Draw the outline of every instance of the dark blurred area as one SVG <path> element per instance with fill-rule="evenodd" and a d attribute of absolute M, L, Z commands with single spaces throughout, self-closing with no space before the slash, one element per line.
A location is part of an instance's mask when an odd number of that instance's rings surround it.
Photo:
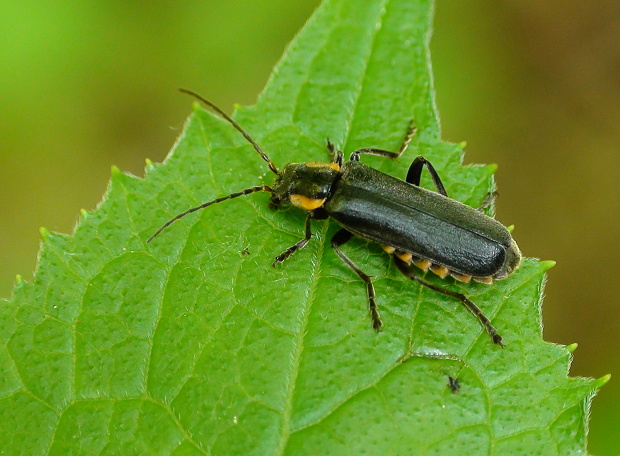
<path fill-rule="evenodd" d="M 579 342 L 570 374 L 599 377 L 611 372 L 614 376 L 593 403 L 589 451 L 599 455 L 620 454 L 620 440 L 615 436 L 620 422 L 620 359 L 617 355 L 620 318 L 618 303 L 620 193 L 618 189 L 620 129 L 620 1 L 579 2 L 518 0 L 438 1 L 432 47 L 438 106 L 442 120 L 444 140 L 467 141 L 466 163 L 498 163 L 498 219 L 507 225 L 516 224 L 514 235 L 525 255 L 558 261 L 550 272 L 544 305 L 545 340 L 565 344 Z M 9 298 L 16 273 L 31 281 L 39 243 L 39 227 L 70 234 L 82 208 L 93 209 L 102 198 L 112 165 L 142 176 L 145 157 L 160 162 L 172 146 L 193 103 L 175 90 L 180 86 L 198 90 L 229 111 L 234 103 L 253 104 L 285 46 L 318 4 L 318 0 L 244 0 L 170 3 L 128 2 L 77 2 L 48 3 L 29 0 L 21 2 L 4 2 L 0 8 L 0 214 L 0 296 Z"/>

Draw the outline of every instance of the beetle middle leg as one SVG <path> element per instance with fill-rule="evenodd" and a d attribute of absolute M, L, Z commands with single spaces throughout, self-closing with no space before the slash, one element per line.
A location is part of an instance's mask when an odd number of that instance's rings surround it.
<path fill-rule="evenodd" d="M 350 232 L 345 229 L 341 229 L 332 237 L 331 244 L 332 247 L 338 256 L 366 283 L 369 305 L 369 311 L 371 316 L 373 328 L 377 331 L 381 329 L 382 324 L 375 300 L 375 291 L 370 277 L 362 271 L 341 251 L 339 247 L 347 242 L 351 239 L 352 235 Z"/>
<path fill-rule="evenodd" d="M 420 187 L 421 174 L 424 166 L 426 167 L 438 192 L 444 196 L 448 196 L 440 177 L 431 163 L 422 156 L 418 156 L 411 164 L 406 178 L 406 182 Z"/>
<path fill-rule="evenodd" d="M 289 247 L 283 252 L 274 259 L 272 266 L 276 267 L 276 264 L 281 263 L 288 259 L 292 254 L 306 246 L 310 239 L 312 235 L 311 230 L 311 221 L 313 217 L 311 212 L 309 212 L 306 219 L 305 226 L 305 237 L 299 241 L 295 244 Z"/>
<path fill-rule="evenodd" d="M 413 268 L 406 262 L 394 255 L 394 260 L 397 267 L 406 277 L 417 282 L 422 285 L 432 290 L 457 299 L 462 302 L 465 306 L 479 321 L 488 333 L 490 336 L 493 342 L 503 348 L 502 338 L 486 316 L 485 316 L 480 308 L 463 294 L 451 291 L 434 285 L 418 277 Z"/>
<path fill-rule="evenodd" d="M 421 175 L 424 166 L 426 166 L 437 190 L 441 195 L 448 196 L 440 177 L 431 163 L 423 157 L 419 156 L 411 164 L 405 181 L 419 187 L 420 183 Z M 489 192 L 481 205 L 476 209 L 482 212 L 487 208 L 493 204 L 498 194 L 497 192 Z"/>

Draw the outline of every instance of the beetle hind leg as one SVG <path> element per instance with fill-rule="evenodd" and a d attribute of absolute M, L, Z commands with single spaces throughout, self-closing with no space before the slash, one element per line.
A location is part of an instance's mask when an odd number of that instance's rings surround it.
<path fill-rule="evenodd" d="M 405 276 L 432 290 L 457 299 L 476 317 L 487 332 L 491 338 L 493 342 L 503 348 L 502 337 L 497 331 L 491 323 L 489 319 L 485 316 L 480 308 L 463 294 L 451 291 L 434 285 L 418 277 L 413 268 L 396 256 L 395 255 L 394 260 L 397 267 L 401 272 Z"/>
<path fill-rule="evenodd" d="M 336 253 L 342 260 L 348 266 L 366 283 L 369 305 L 369 311 L 372 322 L 372 326 L 376 331 L 380 331 L 382 324 L 375 300 L 375 291 L 371 279 L 371 277 L 366 274 L 341 251 L 340 246 L 344 244 L 350 240 L 353 234 L 345 229 L 341 229 L 332 237 L 331 244 L 332 247 Z"/>

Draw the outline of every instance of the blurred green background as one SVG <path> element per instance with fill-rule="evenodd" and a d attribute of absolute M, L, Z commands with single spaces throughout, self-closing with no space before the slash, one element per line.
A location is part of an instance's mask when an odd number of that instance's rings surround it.
<path fill-rule="evenodd" d="M 498 220 L 517 226 L 514 234 L 525 255 L 557 260 L 557 266 L 550 271 L 544 308 L 545 339 L 564 344 L 579 342 L 570 374 L 599 377 L 610 372 L 615 375 L 593 403 L 589 451 L 602 456 L 620 454 L 620 378 L 618 293 L 620 224 L 620 153 L 620 1 L 579 2 L 523 0 L 438 1 L 432 51 L 438 103 L 446 141 L 468 141 L 466 162 L 498 163 Z M 31 280 L 39 244 L 39 226 L 70 234 L 82 208 L 93 209 L 102 198 L 112 165 L 142 176 L 145 158 L 163 161 L 190 111 L 192 101 L 175 90 L 180 86 L 196 90 L 230 111 L 233 103 L 252 104 L 284 48 L 320 1 L 316 0 L 237 0 L 168 2 L 82 1 L 47 2 L 31 0 L 0 3 L 0 252 L 0 296 L 10 296 L 15 273 Z"/>

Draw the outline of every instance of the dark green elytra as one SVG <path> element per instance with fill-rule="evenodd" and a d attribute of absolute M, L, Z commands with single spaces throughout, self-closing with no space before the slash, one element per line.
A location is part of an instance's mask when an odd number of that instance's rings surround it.
<path fill-rule="evenodd" d="M 442 195 L 382 173 L 359 162 L 351 161 L 343 165 L 341 176 L 334 185 L 333 196 L 323 205 L 327 213 L 346 229 L 357 235 L 394 248 L 398 251 L 407 252 L 419 258 L 428 259 L 433 264 L 447 267 L 450 272 L 484 280 L 488 277 L 495 279 L 505 278 L 518 266 L 521 257 L 518 247 L 505 227 L 494 219 L 466 205 Z"/>

